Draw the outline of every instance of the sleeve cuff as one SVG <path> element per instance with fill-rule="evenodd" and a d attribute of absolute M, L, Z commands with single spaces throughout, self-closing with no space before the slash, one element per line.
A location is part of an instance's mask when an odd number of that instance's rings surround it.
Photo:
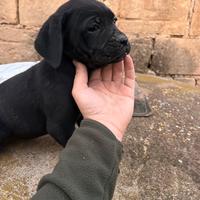
<path fill-rule="evenodd" d="M 81 122 L 80 127 L 96 128 L 94 129 L 101 131 L 101 134 L 103 134 L 110 138 L 111 139 L 115 140 L 121 147 L 123 147 L 122 143 L 118 140 L 112 132 L 111 130 L 101 123 L 95 120 L 89 119 L 83 119 Z"/>

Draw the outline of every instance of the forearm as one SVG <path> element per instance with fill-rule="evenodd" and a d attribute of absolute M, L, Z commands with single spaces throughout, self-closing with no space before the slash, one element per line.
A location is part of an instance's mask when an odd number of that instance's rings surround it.
<path fill-rule="evenodd" d="M 110 200 L 112 197 L 118 173 L 119 164 L 121 157 L 122 145 L 108 129 L 102 125 L 92 120 L 83 120 L 80 127 L 75 132 L 69 141 L 66 147 L 61 154 L 60 160 L 52 174 L 46 176 L 40 181 L 38 193 L 31 199 L 36 200 L 54 200 L 69 199 L 74 200 L 78 199 L 87 200 Z"/>

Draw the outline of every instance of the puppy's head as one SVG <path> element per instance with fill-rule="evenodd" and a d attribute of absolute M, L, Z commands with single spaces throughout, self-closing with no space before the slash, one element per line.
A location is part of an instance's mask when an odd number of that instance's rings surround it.
<path fill-rule="evenodd" d="M 55 68 L 59 67 L 60 64 L 63 57 L 67 57 L 71 59 L 75 59 L 85 64 L 89 68 L 97 68 L 112 63 L 120 61 L 130 50 L 130 45 L 125 34 L 119 31 L 115 24 L 116 18 L 111 10 L 102 3 L 95 0 L 70 0 L 59 8 L 45 23 L 41 29 L 35 42 L 35 47 L 39 54 L 42 56 Z"/>

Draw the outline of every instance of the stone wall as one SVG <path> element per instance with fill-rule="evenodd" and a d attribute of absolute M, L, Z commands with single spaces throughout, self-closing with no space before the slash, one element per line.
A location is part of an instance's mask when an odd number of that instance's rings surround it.
<path fill-rule="evenodd" d="M 102 0 L 113 10 L 118 17 L 118 27 L 128 35 L 132 45 L 132 54 L 134 58 L 137 71 L 142 72 L 154 71 L 157 75 L 170 76 L 174 78 L 181 79 L 187 77 L 187 80 L 193 84 L 200 85 L 200 58 L 199 54 L 200 50 L 200 0 Z M 67 0 L 53 0 L 49 1 L 45 0 L 0 0 L 0 63 L 5 63 L 17 61 L 34 60 L 38 60 L 39 57 L 34 50 L 33 46 L 33 42 L 39 28 L 48 17 L 52 13 Z"/>

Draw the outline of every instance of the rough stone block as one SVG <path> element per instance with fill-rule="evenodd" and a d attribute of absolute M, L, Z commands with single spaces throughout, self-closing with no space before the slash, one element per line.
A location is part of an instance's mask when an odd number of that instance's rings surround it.
<path fill-rule="evenodd" d="M 186 0 L 175 0 L 177 1 L 171 0 L 122 0 L 120 8 L 120 17 L 127 20 L 121 21 L 120 26 L 122 26 L 124 30 L 129 32 L 146 33 L 159 33 L 181 35 L 185 34 L 187 22 L 188 10 L 190 5 L 190 1 Z"/>
<path fill-rule="evenodd" d="M 131 53 L 130 53 L 134 61 L 136 71 L 141 73 L 145 73 L 148 72 L 148 67 L 152 52 L 153 48 L 153 40 L 149 38 L 133 38 L 130 40 L 131 46 Z"/>
<path fill-rule="evenodd" d="M 38 57 L 35 52 L 34 47 L 34 43 L 35 37 L 37 33 L 37 29 L 26 30 L 19 27 L 13 26 L 6 26 L 6 25 L 0 27 L 0 63 L 7 63 L 19 61 L 25 61 L 38 60 Z"/>
<path fill-rule="evenodd" d="M 40 26 L 47 20 L 49 16 L 55 12 L 59 6 L 66 2 L 66 0 L 54 0 L 50 1 L 46 0 L 40 1 L 42 0 L 33 0 L 35 1 L 29 0 L 20 0 L 19 3 L 20 21 L 20 23 L 24 25 L 35 26 Z"/>
<path fill-rule="evenodd" d="M 23 27 L 17 26 L 13 26 L 3 25 L 1 26 L 0 27 L 0 41 L 14 42 L 18 42 L 33 43 L 33 39 L 34 40 L 36 35 L 38 31 L 38 29 L 32 29 L 28 30 L 21 28 Z"/>
<path fill-rule="evenodd" d="M 123 2 L 121 2 L 120 9 L 120 16 L 124 18 L 140 19 L 159 20 L 176 20 L 180 21 L 185 19 L 187 17 L 188 11 L 190 4 L 191 3 L 186 0 L 175 0 L 177 1 L 171 0 L 123 0 Z M 180 17 L 180 19 L 176 18 Z"/>
<path fill-rule="evenodd" d="M 200 17 L 200 1 L 195 1 L 195 5 L 193 17 L 191 29 L 191 35 L 200 35 L 200 19 L 199 21 Z"/>
<path fill-rule="evenodd" d="M 199 54 L 200 50 L 200 39 L 193 39 L 163 38 L 161 37 L 156 39 L 155 47 L 154 52 L 151 69 L 155 71 L 158 74 L 164 75 L 169 74 L 194 75 L 200 75 L 200 64 L 199 66 L 200 60 Z"/>
<path fill-rule="evenodd" d="M 162 34 L 165 35 L 184 35 L 186 32 L 186 22 L 183 21 L 179 23 L 174 23 L 170 21 L 161 21 L 139 20 L 120 19 L 119 21 L 118 19 L 118 25 L 121 30 L 128 34 L 135 34 L 154 35 Z"/>
<path fill-rule="evenodd" d="M 46 0 L 42 1 L 37 0 L 33 1 L 27 0 L 20 0 L 19 4 L 20 16 L 20 23 L 25 25 L 36 26 L 41 26 L 48 17 L 57 10 L 58 7 L 64 3 L 66 3 L 66 0 L 53 0 L 49 5 L 49 1 Z M 109 7 L 110 7 L 112 11 L 116 14 L 117 14 L 119 3 L 120 0 L 102 0 L 100 1 L 104 3 Z"/>
<path fill-rule="evenodd" d="M 1 42 L 0 40 L 0 56 L 1 54 L 0 60 L 0 64 L 16 62 L 21 61 L 31 61 L 38 60 L 39 58 L 39 57 L 35 51 L 33 47 L 33 44 L 24 43 L 14 42 Z"/>
<path fill-rule="evenodd" d="M 119 6 L 120 0 L 99 0 L 104 3 L 106 4 L 104 5 L 106 5 L 117 15 L 119 10 Z"/>
<path fill-rule="evenodd" d="M 0 3 L 0 23 L 9 23 L 16 24 L 17 22 L 17 5 L 16 0 L 1 0 Z"/>

